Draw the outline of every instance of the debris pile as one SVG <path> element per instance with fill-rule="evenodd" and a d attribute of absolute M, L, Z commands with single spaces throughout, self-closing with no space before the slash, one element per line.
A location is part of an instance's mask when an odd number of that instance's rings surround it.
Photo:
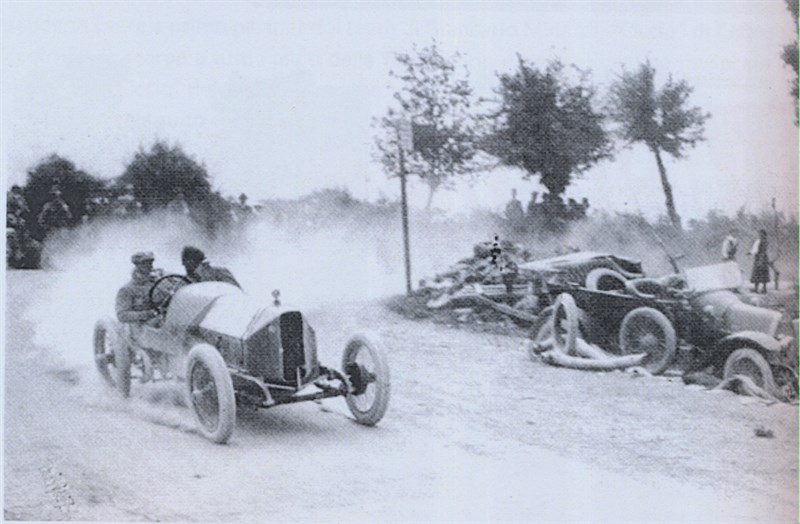
<path fill-rule="evenodd" d="M 520 271 L 520 267 L 531 260 L 531 254 L 520 245 L 505 240 L 499 241 L 496 237 L 494 242 L 482 242 L 473 246 L 473 257 L 462 259 L 447 270 L 433 277 L 421 280 L 419 293 L 427 298 L 426 307 L 430 310 L 452 312 L 458 322 L 491 321 L 502 321 L 507 318 L 524 326 L 529 325 L 536 319 L 535 314 L 538 310 L 538 302 L 534 294 L 533 279 L 527 274 Z"/>

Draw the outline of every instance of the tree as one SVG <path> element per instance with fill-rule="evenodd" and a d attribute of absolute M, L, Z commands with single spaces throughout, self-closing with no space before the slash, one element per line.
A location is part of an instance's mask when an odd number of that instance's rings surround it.
<path fill-rule="evenodd" d="M 785 63 L 793 69 L 794 73 L 794 77 L 792 81 L 792 88 L 791 92 L 795 105 L 795 120 L 797 124 L 799 122 L 797 113 L 798 109 L 798 42 L 796 38 L 792 43 L 785 46 L 783 50 L 782 57 Z M 793 17 L 794 25 L 796 32 L 798 28 L 798 4 L 797 0 L 786 0 L 787 6 Z"/>
<path fill-rule="evenodd" d="M 699 107 L 688 107 L 688 99 L 693 90 L 685 81 L 675 81 L 670 74 L 666 83 L 658 90 L 655 85 L 655 70 L 647 61 L 634 72 L 623 71 L 610 88 L 609 111 L 611 118 L 619 124 L 618 136 L 629 145 L 639 142 L 645 144 L 655 156 L 666 201 L 667 213 L 670 221 L 677 230 L 681 229 L 680 218 L 676 210 L 672 190 L 662 158 L 662 151 L 676 158 L 683 158 L 688 148 L 692 148 L 699 142 L 704 140 L 704 124 L 711 114 L 703 112 Z"/>
<path fill-rule="evenodd" d="M 411 54 L 397 54 L 396 59 L 400 67 L 400 72 L 391 71 L 390 75 L 400 81 L 400 88 L 393 94 L 397 105 L 388 109 L 385 115 L 375 122 L 381 133 L 375 138 L 379 158 L 389 176 L 397 176 L 400 171 L 400 148 L 401 121 L 410 122 L 416 134 L 412 150 L 404 153 L 405 172 L 410 175 L 416 175 L 427 184 L 429 191 L 426 209 L 430 208 L 433 195 L 438 189 L 451 187 L 454 177 L 477 172 L 483 168 L 476 147 L 477 119 L 470 113 L 473 102 L 473 93 L 468 81 L 469 74 L 466 67 L 457 65 L 460 55 L 456 54 L 449 58 L 442 55 L 435 42 L 430 46 L 419 50 L 415 45 Z"/>
<path fill-rule="evenodd" d="M 209 200 L 212 194 L 209 176 L 204 166 L 185 154 L 178 144 L 171 147 L 163 141 L 158 141 L 147 151 L 141 148 L 127 166 L 120 180 L 123 184 L 130 184 L 133 188 L 133 196 L 141 203 L 144 212 L 166 207 L 169 202 L 176 198 L 182 193 L 190 207 Z"/>
<path fill-rule="evenodd" d="M 560 60 L 552 60 L 543 72 L 518 56 L 518 69 L 512 73 L 499 75 L 500 84 L 496 91 L 500 98 L 498 111 L 488 116 L 493 123 L 493 132 L 483 141 L 485 149 L 499 158 L 502 163 L 525 170 L 524 178 L 528 179 L 537 175 L 553 197 L 562 194 L 575 176 L 581 174 L 602 159 L 611 157 L 611 142 L 604 127 L 604 114 L 594 109 L 595 89 L 589 78 L 589 73 L 576 68 L 577 78 L 570 77 Z"/>
<path fill-rule="evenodd" d="M 28 171 L 26 186 L 23 189 L 23 194 L 30 210 L 27 227 L 36 238 L 41 238 L 43 234 L 35 220 L 44 206 L 53 197 L 50 193 L 53 186 L 57 186 L 70 211 L 71 216 L 67 225 L 74 225 L 78 223 L 86 212 L 86 203 L 88 198 L 101 194 L 105 189 L 103 181 L 90 175 L 83 171 L 76 168 L 73 162 L 56 154 L 52 154 L 41 161 Z"/>

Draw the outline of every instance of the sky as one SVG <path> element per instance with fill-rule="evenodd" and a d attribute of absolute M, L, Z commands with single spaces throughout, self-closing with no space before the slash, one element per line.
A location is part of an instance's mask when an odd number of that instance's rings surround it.
<path fill-rule="evenodd" d="M 216 186 L 227 194 L 247 193 L 252 199 L 297 197 L 323 187 L 344 187 L 359 199 L 398 198 L 399 182 L 388 178 L 374 158 L 372 121 L 392 104 L 393 85 L 388 73 L 396 66 L 395 54 L 436 41 L 445 54 L 460 52 L 477 95 L 489 97 L 497 84 L 497 74 L 514 71 L 518 55 L 540 67 L 554 57 L 590 70 L 602 94 L 624 67 L 632 70 L 647 59 L 657 70 L 657 83 L 671 74 L 695 87 L 691 101 L 713 115 L 706 125 L 706 140 L 683 159 L 665 161 L 679 213 L 686 218 L 701 217 L 711 209 L 760 211 L 775 197 L 781 210 L 797 213 L 798 136 L 789 89 L 792 72 L 780 59 L 782 47 L 794 39 L 792 18 L 782 0 L 762 1 L 706 1 L 442 3 L 114 2 L 0 2 L 0 170 L 6 183 L 24 183 L 27 170 L 51 153 L 61 154 L 92 175 L 108 177 L 120 175 L 137 150 L 161 139 L 177 145 L 206 166 Z M 642 212 L 651 216 L 664 213 L 664 199 L 653 155 L 639 145 L 619 152 L 614 161 L 598 164 L 567 190 L 567 197 L 588 198 L 595 210 Z M 435 196 L 433 205 L 454 213 L 479 207 L 501 210 L 515 187 L 526 202 L 531 191 L 543 190 L 536 181 L 524 181 L 519 170 L 501 168 Z M 412 205 L 423 206 L 427 195 L 424 185 L 411 183 Z"/>

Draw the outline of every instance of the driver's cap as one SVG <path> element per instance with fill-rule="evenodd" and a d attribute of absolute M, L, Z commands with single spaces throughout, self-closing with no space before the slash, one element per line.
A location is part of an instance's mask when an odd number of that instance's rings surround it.
<path fill-rule="evenodd" d="M 138 264 L 146 262 L 150 262 L 154 261 L 154 255 L 152 252 L 144 251 L 142 252 L 138 252 L 131 256 L 131 260 L 133 264 Z"/>

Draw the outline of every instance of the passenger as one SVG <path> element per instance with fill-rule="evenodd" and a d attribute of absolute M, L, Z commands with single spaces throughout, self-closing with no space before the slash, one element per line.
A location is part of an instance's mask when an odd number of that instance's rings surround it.
<path fill-rule="evenodd" d="M 201 250 L 192 246 L 185 246 L 182 251 L 182 263 L 186 270 L 187 277 L 192 283 L 215 281 L 228 283 L 236 286 L 241 287 L 229 270 L 225 268 L 212 266 L 206 259 L 205 253 Z"/>
<path fill-rule="evenodd" d="M 163 275 L 162 271 L 153 269 L 154 255 L 150 252 L 138 252 L 132 256 L 131 260 L 135 267 L 130 281 L 118 291 L 116 299 L 116 309 L 117 317 L 120 322 L 131 324 L 142 324 L 157 318 L 160 313 L 150 305 L 149 292 L 155 281 Z"/>

